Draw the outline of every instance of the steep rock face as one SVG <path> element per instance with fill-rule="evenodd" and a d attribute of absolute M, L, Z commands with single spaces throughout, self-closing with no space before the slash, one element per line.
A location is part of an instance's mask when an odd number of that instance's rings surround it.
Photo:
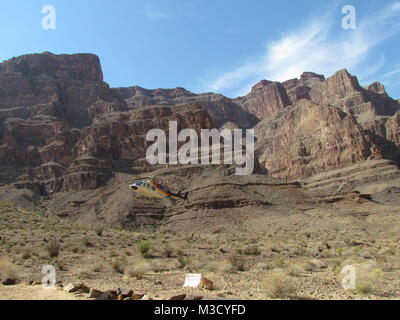
<path fill-rule="evenodd" d="M 252 87 L 251 92 L 245 96 L 234 99 L 235 102 L 240 105 L 249 112 L 255 115 L 260 119 L 275 115 L 284 108 L 294 104 L 301 99 L 311 100 L 310 93 L 311 88 L 325 80 L 324 76 L 309 72 L 304 72 L 300 77 L 300 79 L 291 79 L 282 83 L 265 80 L 262 80 Z"/>
<path fill-rule="evenodd" d="M 345 113 L 338 108 L 305 100 L 301 100 L 292 107 L 284 109 L 275 116 L 266 118 L 255 127 L 255 132 L 257 139 L 257 155 L 268 171 L 273 177 L 291 180 L 300 177 L 308 177 L 317 173 L 341 167 L 365 160 L 371 156 L 380 157 L 379 151 L 372 148 L 365 138 L 363 130 L 352 116 Z"/>
<path fill-rule="evenodd" d="M 375 82 L 371 84 L 365 88 L 370 91 L 375 93 L 380 94 L 386 97 L 389 97 L 385 89 L 384 85 L 379 82 Z"/>
<path fill-rule="evenodd" d="M 130 108 L 138 108 L 155 105 L 175 106 L 190 103 L 199 103 L 209 114 L 216 122 L 219 127 L 223 126 L 225 123 L 230 122 L 235 123 L 238 128 L 249 128 L 254 126 L 259 120 L 257 117 L 247 112 L 239 105 L 234 101 L 219 94 L 207 93 L 197 95 L 182 88 L 168 89 L 162 89 L 148 90 L 135 86 L 137 87 L 121 88 L 116 88 L 112 90 L 124 98 Z"/>
<path fill-rule="evenodd" d="M 71 163 L 71 148 L 75 143 L 79 133 L 75 131 L 71 132 L 68 126 L 65 122 L 44 120 L 40 121 L 24 120 L 16 118 L 7 119 L 3 124 L 3 143 L 0 147 L 0 160 L 2 164 L 28 166 L 34 166 L 53 161 L 59 162 L 60 164 L 67 165 Z"/>
<path fill-rule="evenodd" d="M 104 185 L 111 179 L 115 172 L 135 173 L 135 165 L 140 173 L 152 168 L 146 161 L 145 157 L 147 146 L 153 142 L 146 142 L 146 135 L 149 130 L 156 128 L 168 132 L 169 121 L 177 121 L 178 129 L 191 128 L 199 132 L 203 128 L 216 128 L 215 122 L 199 104 L 188 104 L 177 107 L 157 107 L 141 108 L 136 110 L 106 114 L 95 119 L 94 123 L 72 138 L 73 132 L 59 130 L 59 143 L 53 142 L 47 144 L 43 139 L 41 143 L 47 145 L 43 148 L 38 147 L 39 141 L 34 135 L 33 141 L 28 143 L 37 143 L 30 153 L 20 152 L 30 159 L 21 159 L 26 162 L 32 158 L 36 161 L 30 164 L 30 169 L 24 170 L 16 180 L 18 188 L 28 188 L 42 194 L 50 194 L 54 192 L 92 189 Z M 43 126 L 36 128 L 43 133 L 53 128 L 50 122 L 48 130 Z M 18 137 L 17 141 L 24 143 L 25 136 Z M 0 149 L 5 156 L 7 150 Z"/>
<path fill-rule="evenodd" d="M 389 152 L 387 152 L 387 158 L 394 160 L 397 164 L 400 164 L 400 111 L 399 109 L 394 116 L 389 118 L 385 123 L 385 128 L 386 140 L 390 142 L 390 148 Z M 390 151 L 391 154 L 389 154 Z"/>
<path fill-rule="evenodd" d="M 356 77 L 353 76 L 348 73 L 347 70 L 340 70 L 330 77 L 325 81 L 316 86 L 314 86 L 310 92 L 310 96 L 312 100 L 317 103 L 324 104 L 328 104 L 333 102 L 331 101 L 339 101 L 344 98 L 346 98 L 353 94 L 360 92 L 361 88 Z M 363 99 L 362 95 L 360 98 Z M 365 101 L 359 100 L 363 102 Z"/>
<path fill-rule="evenodd" d="M 281 83 L 264 80 L 258 83 L 254 86 L 249 94 L 244 97 L 237 99 L 237 102 L 246 110 L 260 119 L 263 119 L 269 116 L 277 114 L 281 110 L 290 104 L 290 100 L 284 87 Z"/>
<path fill-rule="evenodd" d="M 325 76 L 310 72 L 304 72 L 300 77 L 300 79 L 293 79 L 283 82 L 282 84 L 286 90 L 292 105 L 301 99 L 311 100 L 310 93 L 311 88 L 325 80 Z"/>
<path fill-rule="evenodd" d="M 127 109 L 125 102 L 115 95 L 106 83 L 102 82 L 103 76 L 98 57 L 90 54 L 62 55 L 56 55 L 49 53 L 27 55 L 11 59 L 0 64 L 0 121 L 12 117 L 27 119 L 37 116 L 49 116 L 65 121 L 71 126 L 81 128 L 90 124 L 98 114 L 115 111 L 122 111 Z"/>
<path fill-rule="evenodd" d="M 146 133 L 150 130 L 156 128 L 168 132 L 170 121 L 177 121 L 178 127 L 178 131 L 185 128 L 190 128 L 194 129 L 199 133 L 201 129 L 216 128 L 215 122 L 199 104 L 194 103 L 184 105 L 177 107 L 160 107 L 160 106 L 136 109 L 129 112 L 119 113 L 104 116 L 96 120 L 92 126 L 84 130 L 81 137 L 75 146 L 73 152 L 75 157 L 90 156 L 117 161 L 122 160 L 134 160 L 145 156 L 147 146 L 146 137 Z"/>
<path fill-rule="evenodd" d="M 310 96 L 313 101 L 317 103 L 324 103 L 338 107 L 347 113 L 353 115 L 364 131 L 367 139 L 369 143 L 375 145 L 375 148 L 380 150 L 381 155 L 387 159 L 393 160 L 399 164 L 398 153 L 398 146 L 393 142 L 394 136 L 388 137 L 386 131 L 394 126 L 392 131 L 396 132 L 395 125 L 395 114 L 400 108 L 399 104 L 394 100 L 389 97 L 383 85 L 378 82 L 373 83 L 366 88 L 362 88 L 359 84 L 357 78 L 351 75 L 345 70 L 341 70 L 320 84 L 312 88 L 310 92 Z"/>
<path fill-rule="evenodd" d="M 356 77 L 349 74 L 347 70 L 340 70 L 323 82 L 313 87 L 310 92 L 310 97 L 313 102 L 320 104 L 328 104 L 336 106 L 340 108 L 344 111 L 357 117 L 362 125 L 371 121 L 374 116 L 392 116 L 398 110 L 399 106 L 395 101 L 388 97 L 383 85 L 377 83 L 371 84 L 366 90 L 360 86 Z"/>
<path fill-rule="evenodd" d="M 29 78 L 41 76 L 46 78 L 76 80 L 104 81 L 99 59 L 96 55 L 90 54 L 79 54 L 69 55 L 65 54 L 59 55 L 55 55 L 49 52 L 46 52 L 42 54 L 35 54 L 25 55 L 5 61 L 0 66 L 0 73 L 7 73 L 24 76 Z"/>

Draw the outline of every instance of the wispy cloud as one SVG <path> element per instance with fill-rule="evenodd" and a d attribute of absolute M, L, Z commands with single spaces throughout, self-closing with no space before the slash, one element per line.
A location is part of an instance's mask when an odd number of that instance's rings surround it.
<path fill-rule="evenodd" d="M 144 11 L 145 14 L 148 18 L 158 20 L 163 19 L 167 19 L 171 18 L 171 15 L 158 9 L 156 9 L 150 6 L 146 6 L 145 10 Z"/>
<path fill-rule="evenodd" d="M 400 73 L 400 68 L 398 69 L 396 69 L 385 74 L 381 76 L 383 78 L 390 77 L 396 74 Z"/>
<path fill-rule="evenodd" d="M 323 74 L 330 75 L 340 69 L 347 68 L 365 78 L 370 77 L 381 69 L 385 64 L 385 58 L 383 54 L 378 54 L 378 58 L 371 59 L 371 50 L 380 43 L 394 34 L 400 31 L 400 1 L 375 12 L 373 16 L 359 19 L 356 30 L 341 30 L 340 22 L 333 18 L 329 13 L 314 21 L 309 21 L 295 31 L 282 34 L 279 40 L 268 43 L 264 53 L 256 59 L 245 63 L 230 71 L 226 72 L 215 78 L 205 83 L 205 91 L 221 92 L 228 89 L 236 91 L 237 95 L 242 95 L 248 92 L 250 85 L 263 78 L 278 81 L 286 80 L 297 77 L 304 71 L 311 71 Z M 372 59 L 374 63 L 370 64 Z"/>

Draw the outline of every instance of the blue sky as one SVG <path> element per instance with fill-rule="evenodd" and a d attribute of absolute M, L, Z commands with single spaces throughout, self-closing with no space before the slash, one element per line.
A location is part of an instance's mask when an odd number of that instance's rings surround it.
<path fill-rule="evenodd" d="M 2 44 L 0 52 L 0 61 L 23 54 L 50 51 L 54 53 L 94 53 L 100 57 L 105 80 L 113 87 L 138 85 L 147 88 L 172 88 L 180 86 L 195 92 L 215 91 L 231 97 L 246 94 L 253 84 L 262 79 L 281 81 L 298 76 L 304 71 L 312 71 L 330 76 L 337 70 L 345 68 L 357 76 L 363 85 L 379 80 L 385 85 L 390 95 L 396 99 L 400 99 L 400 1 L 374 0 L 317 0 L 267 0 L 113 0 L 29 0 L 3 0 L 0 12 L 0 40 Z M 344 5 L 353 5 L 356 9 L 356 30 L 344 30 L 340 24 L 344 15 L 340 12 Z M 43 5 L 53 5 L 56 10 L 56 30 L 44 30 L 41 25 Z"/>

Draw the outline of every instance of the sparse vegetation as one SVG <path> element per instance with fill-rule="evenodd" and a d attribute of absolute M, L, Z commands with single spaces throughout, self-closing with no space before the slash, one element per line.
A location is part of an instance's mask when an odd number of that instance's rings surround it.
<path fill-rule="evenodd" d="M 124 273 L 125 271 L 126 266 L 127 262 L 125 258 L 116 258 L 112 260 L 111 265 L 112 269 L 116 272 L 119 273 Z"/>
<path fill-rule="evenodd" d="M 139 279 L 143 278 L 144 274 L 150 269 L 150 265 L 143 261 L 139 262 L 136 262 L 131 264 L 126 268 L 125 273 L 126 275 L 130 277 L 130 278 Z"/>
<path fill-rule="evenodd" d="M 60 244 L 58 240 L 54 238 L 51 238 L 48 242 L 47 246 L 46 247 L 48 253 L 50 257 L 51 258 L 58 257 L 60 249 Z"/>
<path fill-rule="evenodd" d="M 150 248 L 151 244 L 149 240 L 142 240 L 138 242 L 137 243 L 137 248 L 140 253 L 144 256 L 147 254 Z"/>
<path fill-rule="evenodd" d="M 167 245 L 163 247 L 163 255 L 166 257 L 170 258 L 172 255 L 174 251 L 170 246 Z"/>
<path fill-rule="evenodd" d="M 88 236 L 85 236 L 82 238 L 82 242 L 85 247 L 93 247 L 93 245 Z"/>
<path fill-rule="evenodd" d="M 99 225 L 95 227 L 95 231 L 98 236 L 101 237 L 103 233 L 105 228 L 104 227 L 103 225 Z"/>
<path fill-rule="evenodd" d="M 398 275 L 400 271 L 400 265 L 397 255 L 397 244 L 386 236 L 362 246 L 366 240 L 350 231 L 341 233 L 332 230 L 316 232 L 309 238 L 304 237 L 304 231 L 293 233 L 289 230 L 254 232 L 250 239 L 246 233 L 231 234 L 220 232 L 209 234 L 168 232 L 141 233 L 125 230 L 111 229 L 97 237 L 92 226 L 83 227 L 66 219 L 57 219 L 29 213 L 8 211 L 0 215 L 0 219 L 8 225 L 1 224 L 0 245 L 0 255 L 10 257 L 5 269 L 3 260 L 0 264 L 0 278 L 17 273 L 21 281 L 28 281 L 32 275 L 35 280 L 43 265 L 51 264 L 56 267 L 57 274 L 64 282 L 110 285 L 135 289 L 149 286 L 150 295 L 155 298 L 163 297 L 183 286 L 183 273 L 201 273 L 219 285 L 218 291 L 209 293 L 212 298 L 223 292 L 227 298 L 256 298 L 293 299 L 298 297 L 298 289 L 301 288 L 301 296 L 319 299 L 364 298 L 397 298 Z M 340 272 L 344 266 L 359 264 L 369 266 L 357 275 L 356 290 L 344 291 L 340 285 Z M 58 253 L 51 257 L 47 247 L 58 247 Z M 345 238 L 357 240 L 348 247 L 343 244 Z M 95 247 L 85 245 L 87 240 L 96 244 Z M 367 250 L 374 259 L 368 259 Z M 329 242 L 330 248 L 325 247 L 325 242 Z M 149 250 L 152 255 L 150 261 L 148 254 Z M 319 260 L 319 266 L 315 263 L 314 259 Z M 259 279 L 264 279 L 258 287 Z M 298 254 L 302 249 L 305 254 Z M 287 237 L 290 232 L 293 238 Z M 333 276 L 337 281 L 332 281 Z"/>
<path fill-rule="evenodd" d="M 245 260 L 242 254 L 235 252 L 229 256 L 229 261 L 234 268 L 239 271 L 245 271 Z"/>
<path fill-rule="evenodd" d="M 251 246 L 247 246 L 243 251 L 244 254 L 249 255 L 260 255 L 261 252 L 260 251 L 259 247 L 256 245 L 249 245 Z"/>
<path fill-rule="evenodd" d="M 282 271 L 269 271 L 267 275 L 263 281 L 263 287 L 268 297 L 272 298 L 281 299 L 294 298 L 299 289 L 297 280 L 295 278 L 288 275 Z"/>
<path fill-rule="evenodd" d="M 9 279 L 7 278 L 13 279 L 17 279 L 19 274 L 18 268 L 14 264 L 9 261 L 4 259 L 0 259 L 0 280 Z"/>
<path fill-rule="evenodd" d="M 180 265 L 180 268 L 184 268 L 190 264 L 191 263 L 191 259 L 188 257 L 186 257 L 183 251 L 179 249 L 178 251 L 177 249 L 177 256 L 176 258 Z"/>

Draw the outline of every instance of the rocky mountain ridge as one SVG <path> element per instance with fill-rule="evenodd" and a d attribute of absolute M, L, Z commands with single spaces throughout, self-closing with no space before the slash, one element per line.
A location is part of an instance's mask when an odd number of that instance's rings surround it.
<path fill-rule="evenodd" d="M 270 174 L 277 178 L 293 180 L 308 177 L 321 172 L 341 168 L 369 159 L 388 159 L 400 164 L 399 141 L 399 116 L 400 104 L 389 97 L 383 85 L 376 82 L 364 88 L 359 84 L 358 79 L 346 70 L 340 70 L 327 79 L 322 75 L 310 72 L 304 72 L 299 79 L 292 79 L 282 83 L 262 80 L 253 86 L 250 93 L 245 96 L 232 99 L 209 93 L 196 95 L 182 88 L 148 90 L 137 87 L 113 89 L 120 93 L 131 108 L 139 108 L 154 104 L 176 105 L 183 101 L 196 99 L 206 109 L 213 118 L 217 118 L 217 124 L 222 127 L 225 121 L 234 123 L 233 127 L 247 128 L 248 121 L 243 122 L 241 117 L 234 116 L 208 100 L 210 96 L 230 102 L 257 117 L 259 123 L 255 126 L 257 142 L 257 155 Z M 219 112 L 217 117 L 215 109 Z"/>
<path fill-rule="evenodd" d="M 256 173 L 262 173 L 265 168 L 270 176 L 284 180 L 283 185 L 300 179 L 308 186 L 317 185 L 308 181 L 314 176 L 335 170 L 340 170 L 370 161 L 389 160 L 387 172 L 392 172 L 400 162 L 400 103 L 389 97 L 381 83 L 374 83 L 365 88 L 361 87 L 357 79 L 345 70 L 339 71 L 329 78 L 310 72 L 303 73 L 299 79 L 292 79 L 282 83 L 264 80 L 256 84 L 248 95 L 232 99 L 214 93 L 194 94 L 182 88 L 149 90 L 138 87 L 112 88 L 105 82 L 98 57 L 90 54 L 56 55 L 47 52 L 14 58 L 0 64 L 0 181 L 4 186 L 0 188 L 0 199 L 18 199 L 24 203 L 28 200 L 37 204 L 49 196 L 52 204 L 40 204 L 61 216 L 76 216 L 77 211 L 91 221 L 98 215 L 113 224 L 122 223 L 131 227 L 138 226 L 135 219 L 142 219 L 145 226 L 154 222 L 148 215 L 171 216 L 181 214 L 177 208 L 166 209 L 162 204 L 151 205 L 142 199 L 121 199 L 117 193 L 128 194 L 115 184 L 125 183 L 140 176 L 152 176 L 161 170 L 172 171 L 167 165 L 150 167 L 144 158 L 147 146 L 145 135 L 152 128 L 168 129 L 168 123 L 173 120 L 178 122 L 178 130 L 185 128 L 201 129 L 222 128 L 254 128 L 256 137 L 256 156 L 262 166 L 256 165 Z M 260 199 L 248 202 L 243 189 L 229 193 L 214 180 L 213 173 L 221 177 L 232 175 L 230 168 L 189 166 L 178 166 L 175 175 L 184 175 L 180 183 L 188 189 L 195 189 L 204 182 L 214 181 L 210 188 L 224 195 L 225 201 L 211 200 L 209 191 L 196 197 L 197 211 L 202 209 L 200 203 L 206 203 L 210 210 L 244 206 L 269 206 L 268 202 Z M 118 218 L 106 216 L 110 209 L 122 205 L 129 213 Z M 89 193 L 95 195 L 92 201 L 81 200 Z M 330 185 L 323 190 L 333 190 L 335 186 Z M 351 176 L 345 173 L 341 182 Z M 359 171 L 373 166 L 360 166 Z M 347 188 L 351 188 L 357 183 L 351 182 Z M 171 173 L 169 181 L 176 180 Z M 105 195 L 96 192 L 104 189 Z M 231 185 L 239 185 L 235 179 Z"/>

